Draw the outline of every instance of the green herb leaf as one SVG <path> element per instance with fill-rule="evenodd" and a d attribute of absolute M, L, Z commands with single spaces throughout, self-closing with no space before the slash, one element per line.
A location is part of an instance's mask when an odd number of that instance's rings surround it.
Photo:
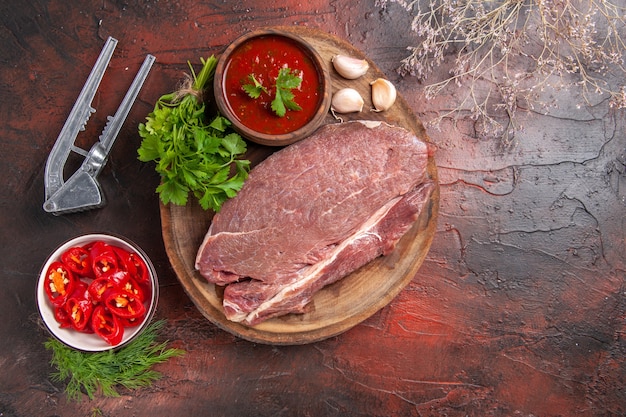
<path fill-rule="evenodd" d="M 275 97 L 271 104 L 271 108 L 279 117 L 283 117 L 286 113 L 286 109 L 297 111 L 301 110 L 301 108 L 294 100 L 294 95 L 291 90 L 299 87 L 302 81 L 302 79 L 294 72 L 293 72 L 288 68 L 281 68 L 278 76 L 276 80 L 276 88 Z"/>
<path fill-rule="evenodd" d="M 67 381 L 67 385 L 65 390 L 68 400 L 80 401 L 82 392 L 93 400 L 97 392 L 108 397 L 119 396 L 118 387 L 124 387 L 130 390 L 149 386 L 161 377 L 161 374 L 151 369 L 153 365 L 164 362 L 173 357 L 182 356 L 185 352 L 179 349 L 167 348 L 167 342 L 160 343 L 154 342 L 165 323 L 164 319 L 152 323 L 133 341 L 126 346 L 116 351 L 112 350 L 103 352 L 91 353 L 75 350 L 52 338 L 45 342 L 45 348 L 52 351 L 51 365 L 57 368 L 50 377 L 55 381 L 60 382 Z"/>
<path fill-rule="evenodd" d="M 249 74 L 248 79 L 251 83 L 247 83 L 242 86 L 244 90 L 251 98 L 256 99 L 260 97 L 261 93 L 265 93 L 268 94 L 268 90 L 257 80 L 254 74 Z"/>
<path fill-rule="evenodd" d="M 297 72 L 293 71 L 289 68 L 281 68 L 278 76 L 276 81 L 276 85 L 278 89 L 289 90 L 299 88 L 302 80 Z"/>
<path fill-rule="evenodd" d="M 199 98 L 214 74 L 217 59 L 212 55 L 208 60 L 202 60 L 203 67 L 197 77 L 190 64 L 192 76 L 188 81 L 188 85 L 177 92 L 161 96 L 144 123 L 139 124 L 138 129 L 142 142 L 138 150 L 138 160 L 145 162 L 155 161 L 155 170 L 161 175 L 161 183 L 156 190 L 164 204 L 186 205 L 188 201 L 188 194 L 191 193 L 199 199 L 202 207 L 206 210 L 219 211 L 223 202 L 234 196 L 241 187 L 249 171 L 249 164 L 234 164 L 248 150 L 245 142 L 238 133 L 230 132 L 231 122 L 217 114 L 211 119 L 207 117 L 205 106 Z M 219 178 L 223 182 L 229 185 L 225 188 L 216 187 L 215 178 Z M 222 173 L 221 169 L 225 169 L 226 175 Z M 211 194 L 211 198 L 204 197 Z"/>
<path fill-rule="evenodd" d="M 303 109 L 294 101 L 295 94 L 290 90 L 299 88 L 301 84 L 302 79 L 298 73 L 288 68 L 281 68 L 275 82 L 274 97 L 271 103 L 271 108 L 277 116 L 284 117 L 287 110 L 299 111 Z M 249 82 L 242 85 L 243 90 L 253 99 L 258 99 L 262 92 L 269 94 L 268 90 L 257 80 L 254 74 L 250 74 L 248 77 Z"/>
<path fill-rule="evenodd" d="M 156 190 L 160 195 L 160 198 L 163 204 L 174 203 L 172 204 L 183 206 L 187 204 L 189 188 L 177 181 L 177 179 L 164 176 L 161 183 Z"/>

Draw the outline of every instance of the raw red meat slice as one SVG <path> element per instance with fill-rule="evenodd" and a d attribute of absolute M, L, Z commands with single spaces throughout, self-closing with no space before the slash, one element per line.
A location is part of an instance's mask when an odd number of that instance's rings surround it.
<path fill-rule="evenodd" d="M 226 286 L 224 293 L 224 308 L 227 319 L 252 325 L 271 317 L 302 311 L 316 291 L 348 274 L 378 256 L 389 253 L 404 233 L 411 227 L 435 186 L 427 176 L 426 168 L 430 147 L 407 130 L 379 122 L 346 122 L 322 127 L 312 136 L 277 152 L 253 169 L 243 188 L 236 197 L 226 202 L 215 218 L 197 254 L 196 267 L 209 282 Z"/>

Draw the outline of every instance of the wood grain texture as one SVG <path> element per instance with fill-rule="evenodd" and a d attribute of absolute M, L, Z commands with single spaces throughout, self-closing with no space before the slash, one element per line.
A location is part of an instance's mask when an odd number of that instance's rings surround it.
<path fill-rule="evenodd" d="M 195 269 L 194 263 L 197 252 L 210 224 L 212 215 L 206 212 L 195 202 L 185 206 L 161 205 L 161 217 L 165 247 L 173 267 L 186 292 L 204 316 L 221 328 L 250 341 L 273 344 L 300 344 L 318 341 L 340 334 L 366 319 L 393 300 L 414 276 L 427 254 L 436 228 L 439 193 L 437 187 L 414 225 L 401 240 L 393 252 L 384 257 L 379 257 L 348 276 L 316 293 L 304 314 L 292 314 L 268 320 L 254 326 L 233 322 L 225 318 L 222 305 L 222 288 L 206 281 Z M 350 81 L 342 78 L 332 69 L 332 82 L 334 91 L 347 86 L 355 88 L 368 100 L 364 112 L 349 114 L 349 120 L 382 120 L 412 130 L 427 142 L 423 126 L 413 114 L 401 97 L 388 112 L 370 112 L 371 103 L 369 82 L 384 75 L 370 60 L 370 71 L 361 79 Z M 313 46 L 331 69 L 331 58 L 339 53 L 367 59 L 364 54 L 337 38 L 318 30 L 282 27 L 281 30 L 296 34 Z M 253 146 L 248 156 L 256 165 L 271 150 Z M 428 177 L 437 182 L 437 173 L 434 159 L 431 155 L 428 167 Z M 329 113 L 326 123 L 339 123 Z"/>

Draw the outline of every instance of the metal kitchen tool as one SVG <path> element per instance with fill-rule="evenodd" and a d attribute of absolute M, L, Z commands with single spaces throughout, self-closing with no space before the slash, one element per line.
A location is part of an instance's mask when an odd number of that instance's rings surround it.
<path fill-rule="evenodd" d="M 44 180 L 45 190 L 45 200 L 43 206 L 45 211 L 56 215 L 101 207 L 106 203 L 97 178 L 107 161 L 109 153 L 120 130 L 155 60 L 154 56 L 148 54 L 114 116 L 107 116 L 107 122 L 97 142 L 87 151 L 75 145 L 75 140 L 79 132 L 85 130 L 85 126 L 95 109 L 91 106 L 92 102 L 118 41 L 109 36 L 51 151 L 46 164 Z M 63 175 L 64 167 L 72 150 L 85 158 L 79 169 L 64 182 Z"/>

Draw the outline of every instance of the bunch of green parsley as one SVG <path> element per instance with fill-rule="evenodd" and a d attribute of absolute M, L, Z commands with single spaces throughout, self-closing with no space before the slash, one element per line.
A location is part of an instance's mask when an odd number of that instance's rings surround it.
<path fill-rule="evenodd" d="M 218 114 L 208 118 L 202 97 L 204 90 L 213 77 L 218 60 L 212 56 L 206 60 L 202 59 L 203 67 L 197 77 L 189 63 L 193 78 L 189 78 L 187 85 L 175 92 L 161 96 L 155 105 L 154 109 L 146 118 L 146 122 L 139 125 L 139 135 L 143 138 L 138 153 L 139 160 L 145 162 L 156 161 L 156 171 L 161 175 L 161 182 L 156 190 L 164 204 L 186 205 L 190 192 L 195 196 L 204 210 L 212 209 L 217 212 L 228 198 L 234 197 L 241 188 L 249 173 L 250 161 L 240 158 L 246 151 L 247 145 L 240 135 L 230 130 L 231 122 Z"/>

